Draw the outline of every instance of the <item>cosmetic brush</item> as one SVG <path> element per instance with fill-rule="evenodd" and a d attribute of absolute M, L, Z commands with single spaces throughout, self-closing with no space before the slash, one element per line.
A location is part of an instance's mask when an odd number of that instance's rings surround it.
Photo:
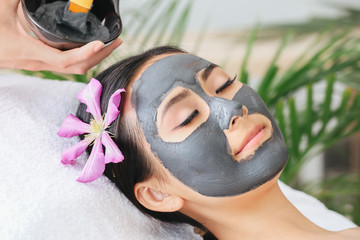
<path fill-rule="evenodd" d="M 78 31 L 85 35 L 87 32 L 87 25 L 86 23 L 89 12 L 92 6 L 93 0 L 69 0 L 64 10 L 63 21 L 61 22 L 69 27 Z"/>

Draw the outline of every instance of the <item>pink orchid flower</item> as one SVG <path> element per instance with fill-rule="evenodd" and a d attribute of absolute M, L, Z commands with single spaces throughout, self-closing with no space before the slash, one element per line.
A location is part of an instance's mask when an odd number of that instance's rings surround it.
<path fill-rule="evenodd" d="M 75 116 L 71 114 L 67 116 L 57 134 L 61 137 L 71 138 L 86 133 L 85 138 L 77 144 L 63 151 L 61 161 L 64 164 L 73 164 L 76 160 L 86 149 L 90 144 L 94 143 L 89 157 L 77 181 L 84 183 L 94 181 L 102 175 L 105 169 L 105 164 L 112 162 L 117 163 L 122 161 L 124 157 L 118 147 L 111 138 L 109 134 L 106 130 L 109 126 L 117 117 L 120 111 L 118 109 L 121 99 L 121 93 L 126 91 L 123 89 L 119 89 L 112 94 L 109 101 L 106 114 L 102 117 L 100 106 L 100 97 L 102 90 L 102 86 L 100 82 L 93 78 L 90 82 L 77 96 L 78 99 L 87 106 L 86 111 L 92 114 L 93 118 L 90 122 L 90 124 L 85 123 Z M 103 151 L 103 145 L 105 148 L 105 155 Z"/>

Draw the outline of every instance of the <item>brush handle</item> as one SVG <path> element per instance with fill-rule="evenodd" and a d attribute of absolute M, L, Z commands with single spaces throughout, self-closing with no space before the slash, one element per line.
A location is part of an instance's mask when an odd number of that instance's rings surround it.
<path fill-rule="evenodd" d="M 80 12 L 87 13 L 90 9 L 92 5 L 93 1 L 94 0 L 70 0 L 68 10 L 74 13 L 78 13 Z"/>

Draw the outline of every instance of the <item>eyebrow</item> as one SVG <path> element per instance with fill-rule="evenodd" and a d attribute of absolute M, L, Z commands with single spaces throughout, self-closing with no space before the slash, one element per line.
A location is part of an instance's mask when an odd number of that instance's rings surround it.
<path fill-rule="evenodd" d="M 170 99 L 166 105 L 165 106 L 162 112 L 161 118 L 163 119 L 163 118 L 168 110 L 172 106 L 177 103 L 181 101 L 185 98 L 191 95 L 191 92 L 187 89 L 183 89 L 182 91 Z"/>
<path fill-rule="evenodd" d="M 206 82 L 211 73 L 215 67 L 218 67 L 218 65 L 214 64 L 210 64 L 210 65 L 206 67 L 201 76 L 204 82 Z"/>

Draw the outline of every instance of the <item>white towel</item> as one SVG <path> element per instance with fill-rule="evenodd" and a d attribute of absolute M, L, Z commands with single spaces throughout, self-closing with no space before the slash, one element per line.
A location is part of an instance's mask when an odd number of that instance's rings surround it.
<path fill-rule="evenodd" d="M 45 80 L 21 75 L 10 75 L 0 74 L 0 239 L 18 240 L 35 239 L 60 239 L 88 240 L 107 239 L 157 239 L 200 239 L 199 235 L 194 235 L 192 226 L 181 224 L 168 224 L 157 221 L 140 213 L 114 186 L 105 176 L 91 183 L 84 184 L 76 181 L 84 163 L 83 156 L 74 166 L 64 166 L 60 162 L 61 151 L 77 142 L 77 138 L 68 139 L 60 138 L 56 134 L 64 118 L 70 113 L 75 113 L 78 102 L 76 96 L 78 92 L 84 85 L 80 83 L 66 82 Z M 327 210 L 319 201 L 303 193 L 295 191 L 285 185 L 281 185 L 285 193 L 293 203 L 313 221 L 326 228 L 335 230 L 356 226 L 340 215 Z"/>

